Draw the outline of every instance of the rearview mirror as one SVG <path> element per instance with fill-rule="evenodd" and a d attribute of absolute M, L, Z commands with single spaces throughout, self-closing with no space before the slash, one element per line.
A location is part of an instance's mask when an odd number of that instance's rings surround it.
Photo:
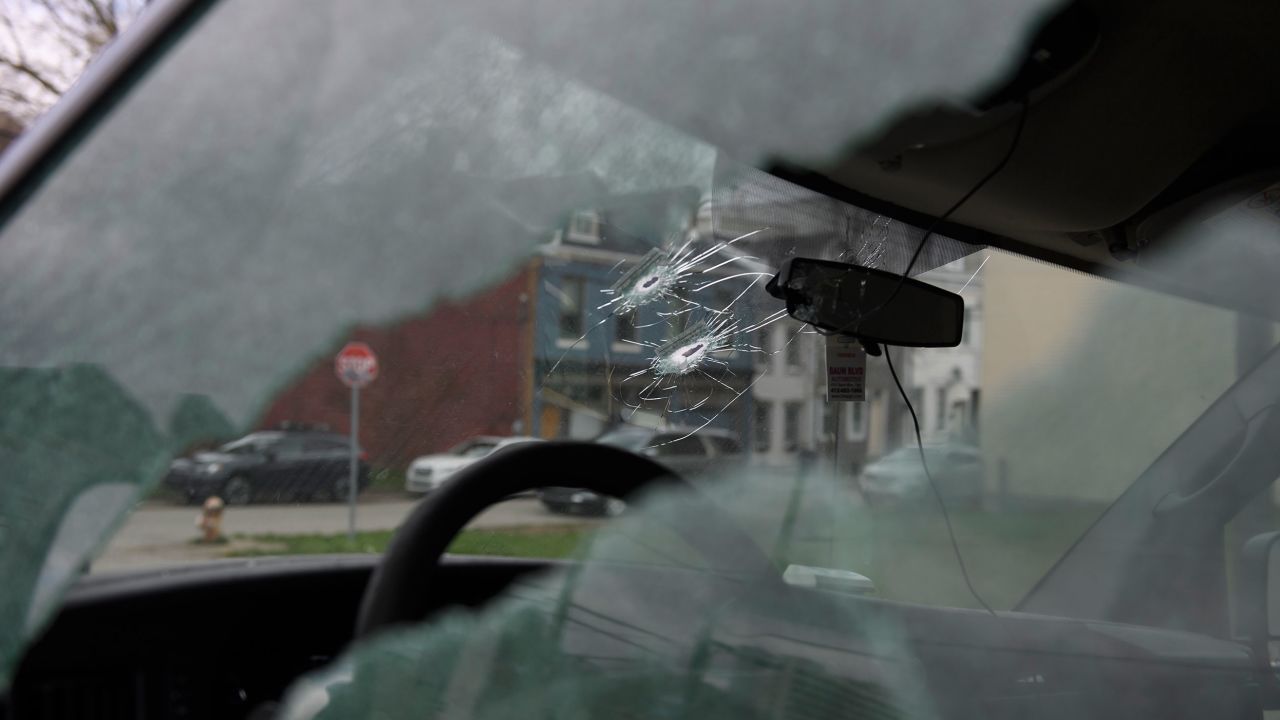
<path fill-rule="evenodd" d="M 962 337 L 964 303 L 961 296 L 923 282 L 880 270 L 832 261 L 794 257 L 785 264 L 767 286 L 769 293 L 786 301 L 788 313 L 797 320 L 834 333 L 850 335 L 865 341 L 904 347 L 953 347 L 959 345 Z"/>

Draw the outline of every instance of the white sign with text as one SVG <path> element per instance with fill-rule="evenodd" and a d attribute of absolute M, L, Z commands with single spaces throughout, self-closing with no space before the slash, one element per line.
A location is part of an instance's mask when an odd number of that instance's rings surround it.
<path fill-rule="evenodd" d="M 845 336 L 832 335 L 826 337 L 827 402 L 865 401 L 866 397 L 866 352 L 860 343 L 854 338 Z"/>

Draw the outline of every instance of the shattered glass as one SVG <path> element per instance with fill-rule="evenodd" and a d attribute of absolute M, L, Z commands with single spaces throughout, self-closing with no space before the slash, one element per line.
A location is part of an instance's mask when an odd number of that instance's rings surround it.
<path fill-rule="evenodd" d="M 610 403 L 626 409 L 616 416 L 624 423 L 642 417 L 687 428 L 682 437 L 663 442 L 677 442 L 715 424 L 753 387 L 741 364 L 729 362 L 733 356 L 786 354 L 801 333 L 814 332 L 798 325 L 789 331 L 784 345 L 767 350 L 752 340 L 756 332 L 788 320 L 786 310 L 762 290 L 786 259 L 800 256 L 836 260 L 901 273 L 924 233 L 922 229 L 843 203 L 718 157 L 713 177 L 714 189 L 700 210 L 710 221 L 681 233 L 669 234 L 661 246 L 651 248 L 636 261 L 621 260 L 610 268 L 608 284 L 600 288 L 584 333 L 572 340 L 547 371 L 543 386 L 569 383 L 562 368 L 575 351 L 610 333 L 607 324 L 638 317 L 642 309 L 655 309 L 647 323 L 632 323 L 636 329 L 660 328 L 655 340 L 621 339 L 644 353 L 646 360 L 638 369 L 627 365 L 616 385 L 614 364 L 606 357 L 604 374 L 610 379 Z M 919 274 L 979 251 L 980 247 L 935 234 L 929 237 L 911 273 Z M 721 423 L 746 434 L 741 419 Z M 605 227 L 605 241 L 616 231 L 623 236 L 625 229 Z"/>
<path fill-rule="evenodd" d="M 167 437 L 153 426 L 147 413 L 111 376 L 94 366 L 74 365 L 57 369 L 6 369 L 0 372 L 0 395 L 4 400 L 4 412 L 0 414 L 0 462 L 5 474 L 0 490 L 0 566 L 6 587 L 0 594 L 0 691 L 4 688 L 25 644 L 43 628 L 66 589 L 78 578 L 89 560 L 146 490 L 159 478 L 171 450 Z"/>

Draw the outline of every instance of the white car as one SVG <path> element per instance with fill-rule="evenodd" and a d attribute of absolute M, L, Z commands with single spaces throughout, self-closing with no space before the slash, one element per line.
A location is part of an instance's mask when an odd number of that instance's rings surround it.
<path fill-rule="evenodd" d="M 877 505 L 915 501 L 933 502 L 932 492 L 920 460 L 920 452 L 915 446 L 904 446 L 868 464 L 857 481 L 864 500 L 870 505 Z M 985 480 L 983 460 L 980 450 L 972 446 L 958 444 L 926 447 L 924 451 L 931 472 L 941 494 L 947 502 L 970 508 L 981 507 Z"/>
<path fill-rule="evenodd" d="M 507 437 L 479 436 L 466 441 L 444 453 L 430 455 L 417 458 L 410 464 L 406 475 L 405 490 L 412 493 L 427 493 L 439 488 L 454 473 L 499 449 L 515 444 L 540 441 L 539 438 L 525 436 Z"/>

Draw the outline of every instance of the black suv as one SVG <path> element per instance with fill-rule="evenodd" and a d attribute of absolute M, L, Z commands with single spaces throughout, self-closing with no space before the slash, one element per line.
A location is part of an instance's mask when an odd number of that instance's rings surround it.
<path fill-rule="evenodd" d="M 214 451 L 196 453 L 193 457 L 174 460 L 163 482 L 193 503 L 217 494 L 229 505 L 243 505 L 254 501 L 269 500 L 290 502 L 308 500 L 338 501 L 347 498 L 349 482 L 349 438 L 335 433 L 315 431 L 282 430 L 256 432 L 226 444 Z M 358 489 L 363 490 L 368 484 L 369 473 L 364 451 L 359 451 Z"/>

